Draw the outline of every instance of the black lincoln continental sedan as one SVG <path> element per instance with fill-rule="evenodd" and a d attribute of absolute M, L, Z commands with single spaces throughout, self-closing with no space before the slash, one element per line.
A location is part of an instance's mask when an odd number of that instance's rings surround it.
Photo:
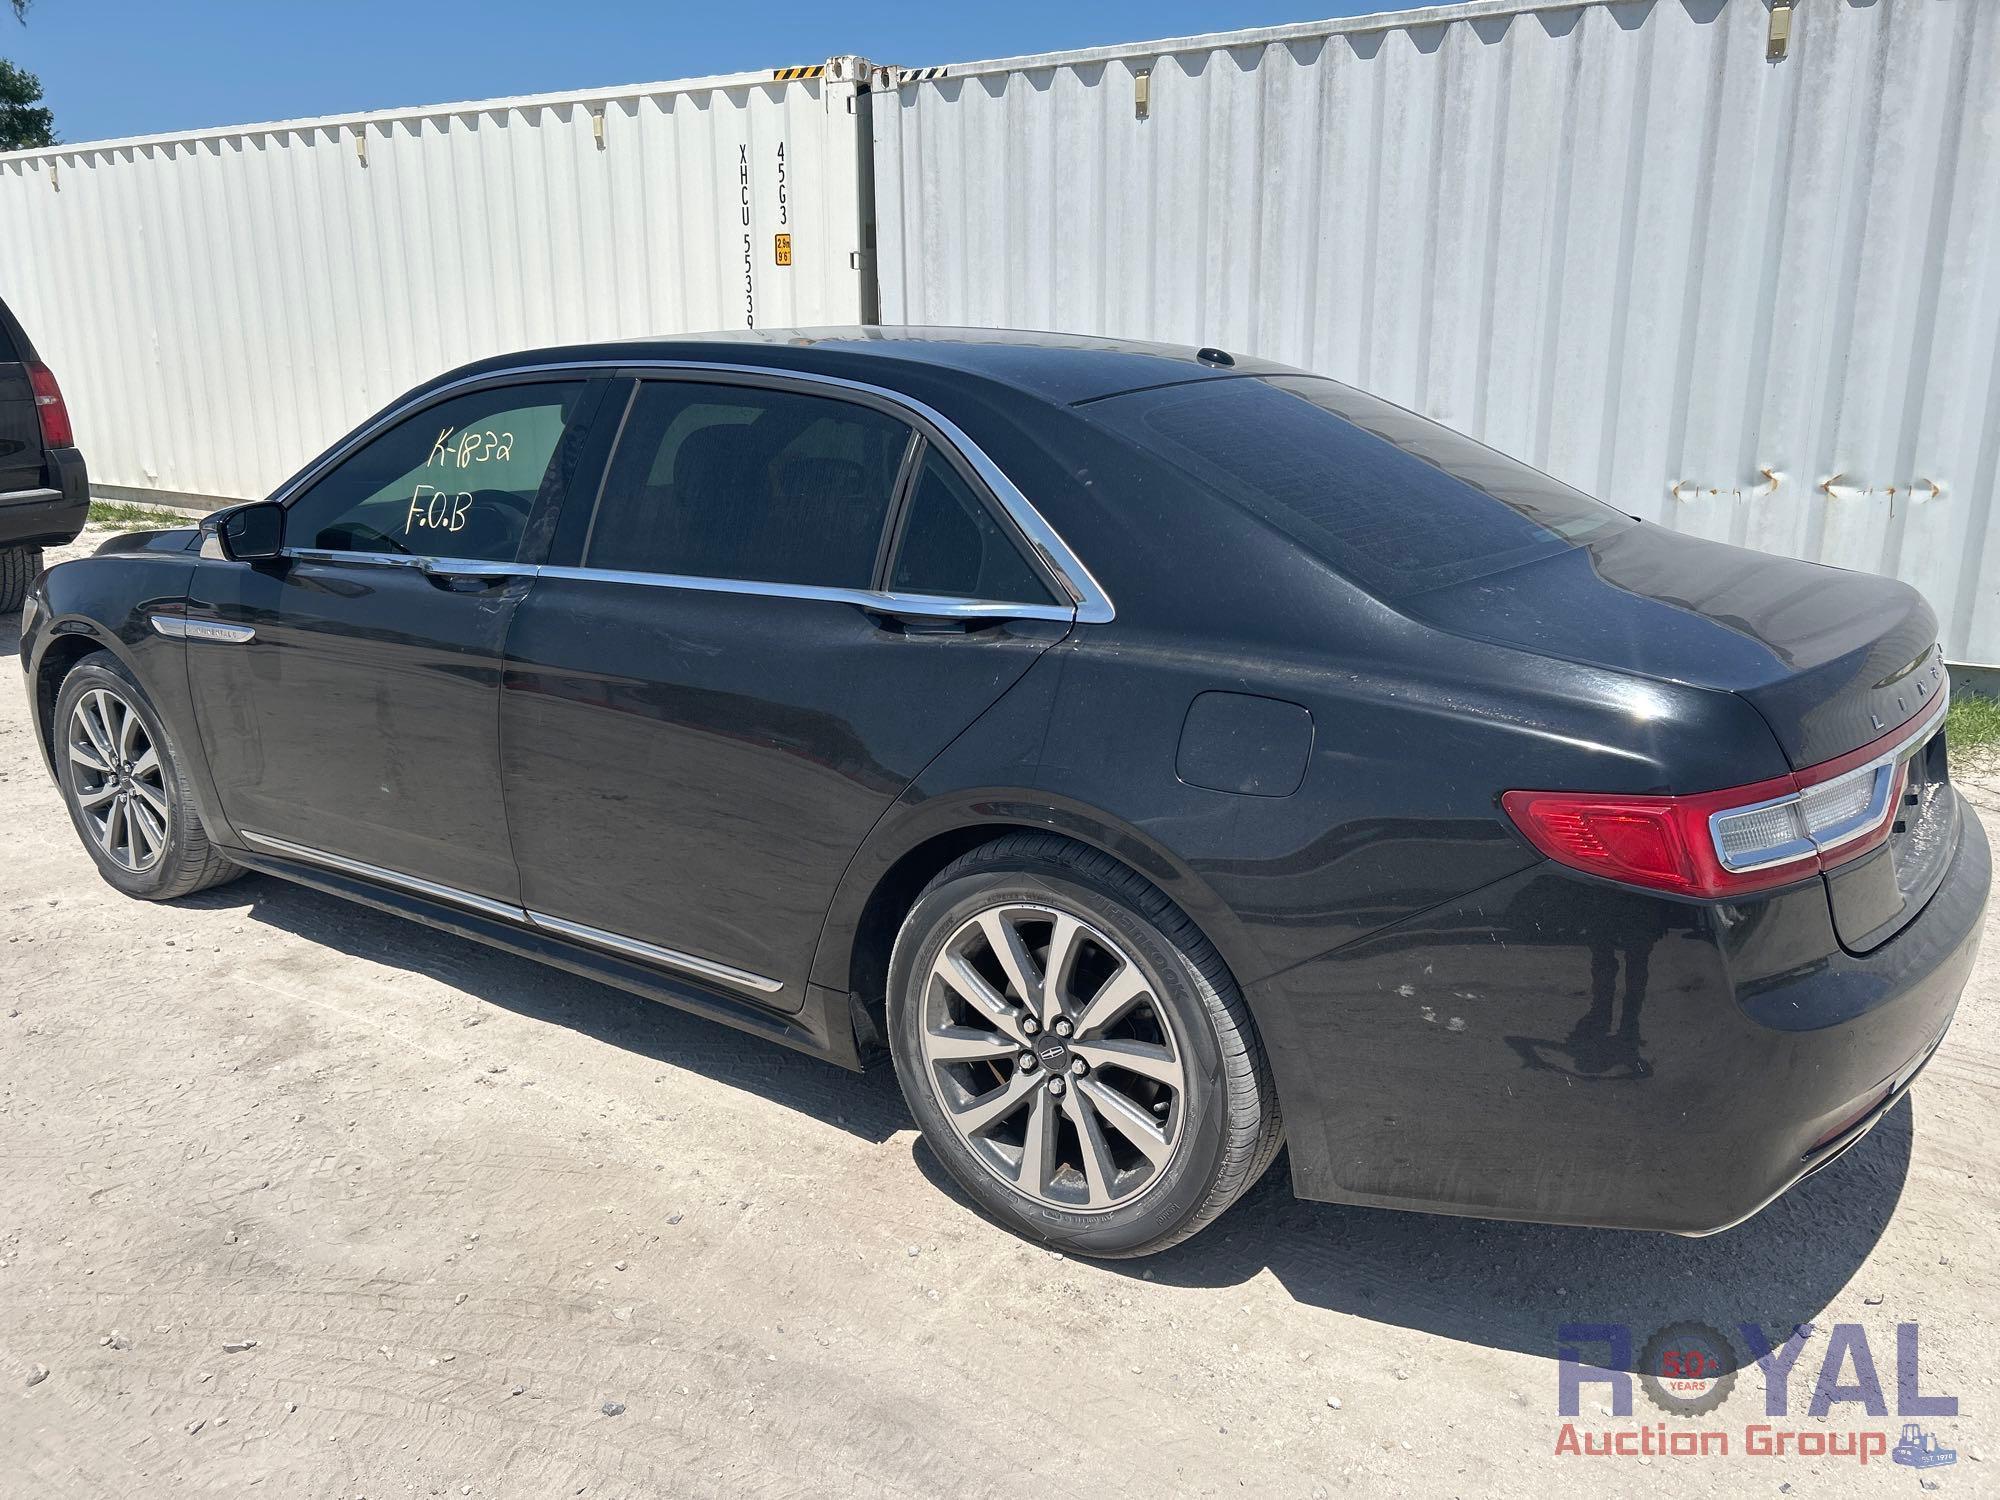
<path fill-rule="evenodd" d="M 1898 1100 L 1942 1040 L 1970 968 L 1991 873 L 1985 837 L 1946 776 L 1944 674 L 1931 609 L 1903 584 L 1718 545 L 1640 522 L 1432 422 L 1339 383 L 1224 353 L 1027 334 L 875 329 L 587 345 L 492 358 L 425 384 L 341 440 L 273 495 L 184 530 L 123 536 L 42 576 L 27 601 L 21 652 L 44 751 L 86 849 L 121 891 L 168 900 L 254 869 L 386 909 L 667 1002 L 855 1068 L 886 1048 L 930 1148 L 991 1216 L 1047 1244 L 1102 1257 L 1158 1251 L 1215 1219 L 1288 1146 L 1295 1191 L 1334 1202 L 1703 1234 L 1735 1224 L 1854 1143 Z"/>

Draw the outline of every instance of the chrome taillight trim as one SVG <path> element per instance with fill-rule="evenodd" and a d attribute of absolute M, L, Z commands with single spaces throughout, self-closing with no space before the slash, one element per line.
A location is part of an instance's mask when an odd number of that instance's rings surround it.
<path fill-rule="evenodd" d="M 1733 819 L 1779 807 L 1793 808 L 1802 800 L 1799 793 L 1794 792 L 1780 797 L 1719 811 L 1709 816 L 1708 825 L 1718 862 L 1730 873 L 1746 873 L 1809 858 L 1818 852 L 1818 847 L 1809 834 L 1782 844 L 1770 846 L 1751 855 L 1732 855 L 1724 849 L 1722 824 Z M 1803 817 L 1798 823 L 1803 830 Z"/>
<path fill-rule="evenodd" d="M 1756 851 L 1753 856 L 1731 855 L 1724 851 L 1722 825 L 1731 819 L 1781 806 L 1799 806 L 1805 795 L 1803 791 L 1715 812 L 1707 820 L 1717 861 L 1730 873 L 1751 873 L 1832 852 L 1879 828 L 1894 811 L 1903 763 L 1937 732 L 1947 711 L 1950 693 L 1948 676 L 1936 699 L 1918 727 L 1879 756 L 1814 788 L 1866 775 L 1873 777 L 1869 800 L 1861 811 L 1816 835 L 1799 815 L 1803 837 Z"/>

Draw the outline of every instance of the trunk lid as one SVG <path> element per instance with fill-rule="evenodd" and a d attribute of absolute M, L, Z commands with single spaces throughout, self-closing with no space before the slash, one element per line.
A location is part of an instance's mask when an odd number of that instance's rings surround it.
<path fill-rule="evenodd" d="M 1957 800 L 1949 788 L 1940 700 L 1948 691 L 1933 613 L 1917 591 L 1894 580 L 1749 551 L 1641 525 L 1509 570 L 1396 601 L 1405 613 L 1455 633 L 1590 664 L 1740 694 L 1759 710 L 1795 770 L 1818 766 L 1887 736 L 1904 749 L 1904 774 L 1887 844 L 1831 869 L 1824 877 L 1836 932 L 1843 947 L 1860 954 L 1885 943 L 1922 909 L 1941 882 L 1958 838 Z M 1907 724 L 1915 738 L 1897 740 L 1892 732 Z"/>
<path fill-rule="evenodd" d="M 1741 694 L 1762 714 L 1795 770 L 1815 766 L 1869 742 L 1927 709 L 1942 685 L 1934 614 L 1918 592 L 1903 583 L 1684 536 L 1657 526 L 1637 525 L 1512 569 L 1395 601 L 1400 611 L 1458 634 L 1616 670 Z"/>

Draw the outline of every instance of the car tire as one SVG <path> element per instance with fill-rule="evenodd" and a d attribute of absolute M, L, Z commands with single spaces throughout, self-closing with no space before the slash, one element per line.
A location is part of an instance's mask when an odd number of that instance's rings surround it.
<path fill-rule="evenodd" d="M 928 1145 L 952 1177 L 989 1216 L 1043 1245 L 1088 1257 L 1121 1258 L 1154 1254 L 1193 1235 L 1220 1215 L 1265 1172 L 1283 1141 L 1272 1073 L 1247 1006 L 1221 957 L 1182 910 L 1155 887 L 1108 855 L 1052 835 L 1021 833 L 980 845 L 941 871 L 915 900 L 892 948 L 886 1018 L 898 1080 Z M 1050 951 L 1061 950 L 1053 996 L 1046 983 Z"/>
<path fill-rule="evenodd" d="M 101 650 L 81 659 L 62 681 L 55 707 L 51 738 L 59 785 L 77 832 L 107 882 L 128 895 L 154 901 L 172 900 L 231 880 L 245 872 L 217 849 L 208 836 L 187 781 L 183 758 L 145 692 L 119 658 Z"/>
<path fill-rule="evenodd" d="M 0 612 L 12 613 L 21 609 L 31 583 L 43 568 L 43 555 L 41 547 L 0 547 Z"/>

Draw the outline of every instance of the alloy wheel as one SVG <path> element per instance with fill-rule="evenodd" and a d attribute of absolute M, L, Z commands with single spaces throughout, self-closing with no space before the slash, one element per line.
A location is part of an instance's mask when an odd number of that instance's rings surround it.
<path fill-rule="evenodd" d="M 958 1137 L 995 1178 L 1043 1206 L 1074 1212 L 1099 1212 L 1129 1205 L 1160 1180 L 1183 1135 L 1187 1091 L 1183 1049 L 1146 973 L 1122 946 L 1086 920 L 1049 906 L 1009 902 L 978 913 L 961 924 L 944 943 L 924 982 L 922 1047 L 935 1092 Z"/>
<path fill-rule="evenodd" d="M 78 698 L 71 711 L 66 736 L 72 795 L 93 840 L 108 858 L 125 870 L 140 874 L 158 863 L 168 847 L 172 818 L 161 759 L 142 719 L 129 702 L 108 689 L 92 688 Z"/>

